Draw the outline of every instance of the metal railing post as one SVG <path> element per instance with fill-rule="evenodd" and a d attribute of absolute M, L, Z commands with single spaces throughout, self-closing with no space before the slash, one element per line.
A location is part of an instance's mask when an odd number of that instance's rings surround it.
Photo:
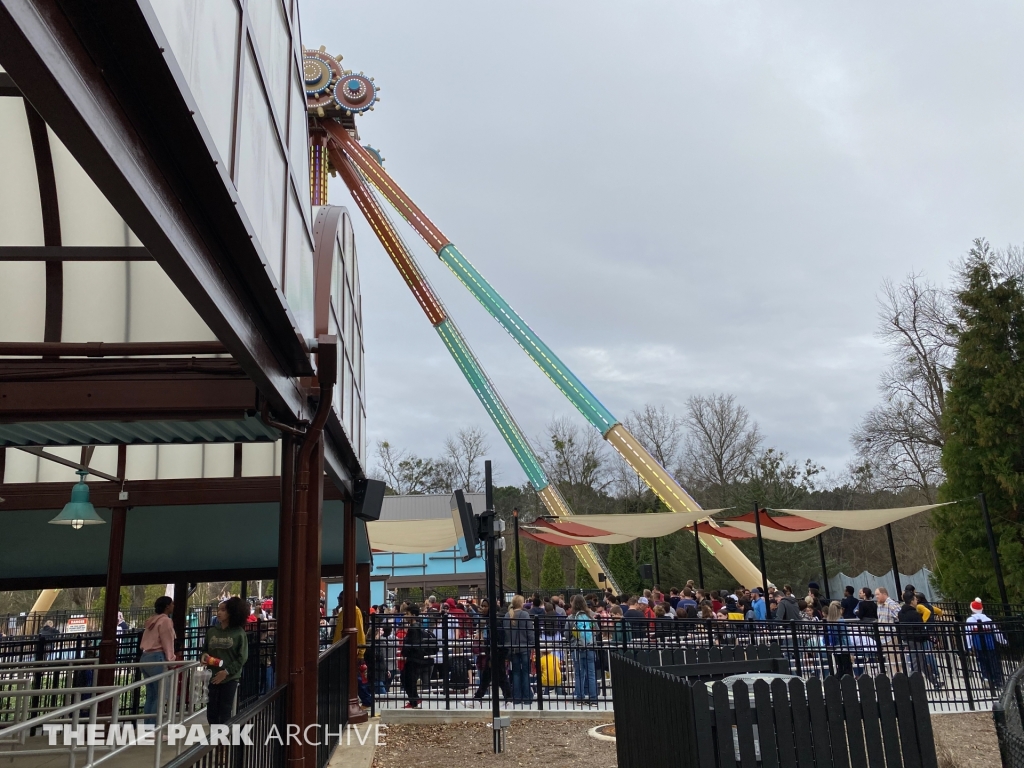
<path fill-rule="evenodd" d="M 969 708 L 973 711 L 975 707 L 974 699 L 970 681 L 971 673 L 967 655 L 964 646 L 964 640 L 959 626 L 955 628 L 953 633 L 956 650 L 956 656 L 960 662 Z"/>
<path fill-rule="evenodd" d="M 797 621 L 789 620 L 791 640 L 796 663 L 797 675 L 802 677 L 803 673 L 802 656 L 801 650 L 799 644 L 798 636 L 796 626 Z"/>
<path fill-rule="evenodd" d="M 871 625 L 872 627 L 875 641 L 876 655 L 878 660 L 879 670 L 879 674 L 886 674 L 886 669 L 885 656 L 883 650 L 879 625 L 876 623 Z"/>
<path fill-rule="evenodd" d="M 531 617 L 534 627 L 534 643 L 535 663 L 537 675 L 537 696 L 538 710 L 543 710 L 543 693 L 541 664 L 540 645 L 540 623 L 539 616 L 533 615 Z M 527 669 L 527 679 L 529 682 L 529 660 L 528 658 Z M 577 674 L 579 670 L 574 670 Z"/>
<path fill-rule="evenodd" d="M 441 618 L 442 636 L 442 674 L 443 690 L 445 701 L 445 710 L 450 709 L 450 691 L 449 682 L 451 669 L 448 642 L 448 625 L 450 617 L 448 613 L 443 613 Z"/>
<path fill-rule="evenodd" d="M 376 650 L 376 636 L 379 629 L 379 619 L 383 618 L 378 614 L 372 614 L 368 616 L 370 632 L 368 642 L 368 653 L 369 657 L 368 666 L 368 677 L 371 687 L 371 717 L 376 717 L 376 701 L 378 693 L 379 683 L 377 679 Z"/>

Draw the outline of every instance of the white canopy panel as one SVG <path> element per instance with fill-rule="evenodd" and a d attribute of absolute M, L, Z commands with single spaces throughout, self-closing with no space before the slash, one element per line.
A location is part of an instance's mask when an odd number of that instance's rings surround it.
<path fill-rule="evenodd" d="M 879 509 L 857 510 L 815 510 L 793 509 L 773 509 L 774 512 L 781 512 L 802 517 L 819 523 L 849 530 L 872 530 L 935 508 L 946 504 L 930 504 L 910 507 Z"/>
<path fill-rule="evenodd" d="M 573 516 L 568 522 L 597 529 L 617 536 L 615 540 L 594 537 L 595 543 L 621 543 L 638 538 L 657 538 L 676 532 L 723 510 L 711 509 L 690 513 L 676 513 L 672 512 L 631 514 L 598 514 Z"/>

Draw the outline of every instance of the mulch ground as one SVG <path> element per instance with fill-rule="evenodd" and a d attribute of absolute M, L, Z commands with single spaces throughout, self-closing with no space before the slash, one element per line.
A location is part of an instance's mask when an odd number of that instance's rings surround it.
<path fill-rule="evenodd" d="M 994 768 L 1001 764 L 996 733 L 991 712 L 936 715 L 932 717 L 932 724 L 939 760 L 939 768 Z"/>
<path fill-rule="evenodd" d="M 372 768 L 479 768 L 483 759 L 489 765 L 523 768 L 616 768 L 615 743 L 592 739 L 587 733 L 598 721 L 514 720 L 507 734 L 506 751 L 499 755 L 493 755 L 491 728 L 485 723 L 468 722 L 445 725 L 389 725 L 384 738 L 386 745 L 377 748 Z M 1000 764 L 998 746 L 991 713 L 980 713 L 936 715 L 932 719 L 940 768 L 992 768 Z"/>
<path fill-rule="evenodd" d="M 492 731 L 488 724 L 471 722 L 446 725 L 389 725 L 383 740 L 387 745 L 376 749 L 373 768 L 480 768 L 482 759 L 487 765 L 556 768 L 616 768 L 615 743 L 592 739 L 587 732 L 600 721 L 514 720 L 507 732 L 506 750 L 500 755 L 493 755 Z"/>

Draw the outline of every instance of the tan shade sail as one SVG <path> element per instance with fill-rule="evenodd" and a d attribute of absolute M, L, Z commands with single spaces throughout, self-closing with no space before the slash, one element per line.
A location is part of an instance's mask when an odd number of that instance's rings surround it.
<path fill-rule="evenodd" d="M 815 528 L 804 530 L 787 530 L 761 525 L 762 538 L 767 540 L 794 543 L 808 540 L 828 530 L 833 526 L 821 525 Z M 756 534 L 756 524 L 752 522 L 741 521 L 723 520 L 724 528 L 735 528 L 751 534 Z"/>
<path fill-rule="evenodd" d="M 553 524 L 546 524 L 542 525 L 521 527 L 521 534 L 529 529 L 535 534 L 534 539 L 558 546 L 589 544 L 612 544 L 627 543 L 634 540 L 636 536 L 596 532 L 595 534 L 581 534 L 574 531 L 571 525 Z M 559 543 L 543 538 L 547 536 L 558 539 Z"/>
<path fill-rule="evenodd" d="M 430 553 L 450 549 L 456 545 L 456 533 L 452 518 L 376 521 L 371 521 L 366 524 L 371 550 L 399 553 Z"/>
<path fill-rule="evenodd" d="M 629 537 L 626 541 L 638 538 L 658 538 L 678 531 L 721 511 L 714 509 L 688 513 L 671 513 L 609 514 L 579 515 L 574 517 L 573 521 L 581 525 L 616 535 Z M 554 527 L 559 527 L 559 521 L 551 521 Z M 603 543 L 621 543 L 619 542 L 599 542 Z"/>
<path fill-rule="evenodd" d="M 881 509 L 855 510 L 814 510 L 792 509 L 773 509 L 772 511 L 795 515 L 827 525 L 843 529 L 864 531 L 878 528 L 891 523 L 944 505 L 943 503 L 909 507 Z"/>

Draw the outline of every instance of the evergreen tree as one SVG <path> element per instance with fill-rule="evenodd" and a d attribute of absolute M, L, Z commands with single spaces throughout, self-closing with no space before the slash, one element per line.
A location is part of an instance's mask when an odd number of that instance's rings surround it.
<path fill-rule="evenodd" d="M 521 545 L 519 554 L 520 574 L 521 583 L 524 591 L 528 590 L 532 585 L 532 574 L 526 552 L 526 548 Z M 515 551 L 514 542 L 510 541 L 511 546 L 506 549 L 506 554 L 510 555 L 507 560 L 506 588 L 514 589 L 516 572 L 515 565 Z"/>
<path fill-rule="evenodd" d="M 959 326 L 955 331 L 958 351 L 951 372 L 945 401 L 944 428 L 946 439 L 941 462 L 947 478 L 939 497 L 953 502 L 985 492 L 1011 601 L 1024 599 L 1024 540 L 1020 525 L 1024 501 L 1024 297 L 1018 253 L 1005 257 L 993 252 L 986 241 L 977 240 L 960 268 L 956 305 Z M 977 504 L 966 503 L 937 508 L 933 514 L 938 584 L 945 596 L 957 599 L 994 598 L 998 595 L 983 522 Z"/>
<path fill-rule="evenodd" d="M 556 591 L 565 587 L 566 583 L 561 554 L 558 548 L 553 546 L 547 546 L 544 553 L 540 581 L 540 589 L 547 591 Z"/>
<path fill-rule="evenodd" d="M 575 587 L 579 589 L 588 590 L 593 590 L 598 588 L 590 574 L 580 561 L 577 558 L 575 565 Z"/>
<path fill-rule="evenodd" d="M 642 588 L 636 561 L 633 554 L 632 544 L 612 544 L 609 549 L 607 563 L 618 586 L 624 593 L 637 594 L 641 592 Z"/>

